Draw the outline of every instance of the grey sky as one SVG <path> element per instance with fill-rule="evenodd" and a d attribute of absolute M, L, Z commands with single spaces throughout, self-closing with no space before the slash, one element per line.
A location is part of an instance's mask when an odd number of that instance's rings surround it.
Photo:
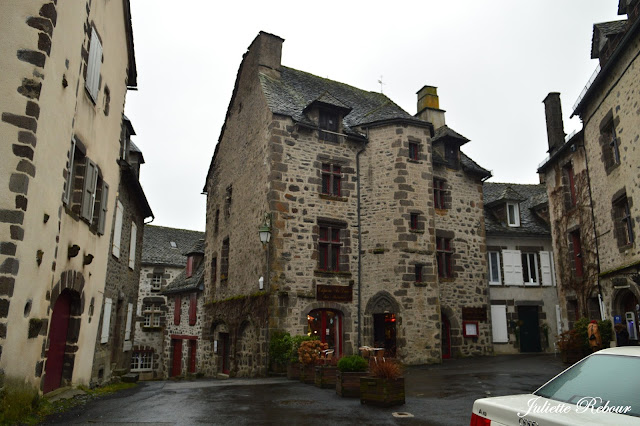
<path fill-rule="evenodd" d="M 261 29 L 284 38 L 282 64 L 370 91 L 381 91 L 378 81 L 382 75 L 384 93 L 409 113 L 416 114 L 416 93 L 424 84 L 436 86 L 448 125 L 471 140 L 462 150 L 477 162 L 494 173 L 493 182 L 537 183 L 536 166 L 545 158 L 547 147 L 543 100 L 550 91 L 561 92 L 566 133 L 582 126 L 576 119 L 569 121 L 573 105 L 598 63 L 590 58 L 592 24 L 620 19 L 616 14 L 618 0 L 480 0 L 362 1 L 330 1 L 311 3 L 286 0 L 274 3 L 260 1 L 216 2 L 208 0 L 155 1 L 131 0 L 139 90 L 128 94 L 126 112 L 138 134 L 133 139 L 143 152 L 146 161 L 140 178 L 156 218 L 154 224 L 186 229 L 205 230 L 205 196 L 200 194 L 230 99 L 241 57 Z"/>

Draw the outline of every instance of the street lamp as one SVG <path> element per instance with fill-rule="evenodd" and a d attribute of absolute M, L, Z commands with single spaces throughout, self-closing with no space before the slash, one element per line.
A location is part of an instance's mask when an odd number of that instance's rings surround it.
<path fill-rule="evenodd" d="M 263 224 L 259 228 L 259 234 L 260 240 L 263 246 L 266 246 L 266 279 L 263 281 L 266 281 L 266 288 L 268 288 L 269 284 L 270 265 L 269 264 L 269 243 L 271 236 L 271 216 L 269 212 L 264 215 L 264 220 Z M 260 289 L 263 290 L 263 282 L 260 282 Z"/>

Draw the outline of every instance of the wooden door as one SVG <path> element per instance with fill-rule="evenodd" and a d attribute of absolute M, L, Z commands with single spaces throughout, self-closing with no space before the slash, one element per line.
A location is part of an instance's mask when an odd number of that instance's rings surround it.
<path fill-rule="evenodd" d="M 49 347 L 45 370 L 45 380 L 43 392 L 47 393 L 60 387 L 61 383 L 63 367 L 70 313 L 71 295 L 66 291 L 60 295 L 56 301 L 51 318 L 51 324 L 49 332 Z"/>

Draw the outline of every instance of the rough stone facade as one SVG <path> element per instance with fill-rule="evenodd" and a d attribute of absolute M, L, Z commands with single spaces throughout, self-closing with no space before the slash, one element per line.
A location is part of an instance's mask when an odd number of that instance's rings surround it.
<path fill-rule="evenodd" d="M 207 221 L 205 290 L 206 312 L 202 347 L 205 373 L 264 374 L 267 367 L 267 349 L 270 332 L 278 328 L 294 334 L 315 334 L 331 343 L 339 354 L 357 353 L 359 346 L 384 344 L 389 354 L 411 364 L 441 361 L 441 313 L 452 319 L 451 340 L 454 356 L 486 354 L 491 352 L 490 325 L 486 313 L 488 307 L 481 179 L 490 174 L 467 158 L 454 142 L 455 167 L 434 166 L 431 151 L 435 137 L 432 123 L 410 116 L 382 96 L 280 66 L 281 38 L 262 32 L 253 42 L 241 64 L 226 120 L 207 178 Z M 288 109 L 297 107 L 280 97 L 280 85 L 295 79 L 302 92 L 315 85 L 327 85 L 315 95 L 301 92 L 303 116 Z M 438 279 L 436 236 L 444 233 L 452 243 L 452 275 L 446 279 Z M 437 173 L 448 182 L 451 208 L 436 215 L 433 203 L 433 178 Z M 463 306 L 486 312 L 475 337 L 461 337 Z M 261 246 L 256 230 L 263 224 L 271 229 L 271 242 Z M 449 134 L 444 132 L 439 142 L 447 147 Z M 256 359 L 246 360 L 251 350 L 256 350 Z M 416 265 L 421 267 L 422 277 L 416 280 Z"/>
<path fill-rule="evenodd" d="M 0 248 L 0 366 L 9 377 L 16 377 L 46 391 L 68 384 L 88 384 L 90 380 L 100 308 L 102 304 L 109 248 L 109 236 L 102 231 L 111 229 L 120 171 L 113 159 L 118 158 L 120 131 L 127 87 L 136 87 L 136 74 L 128 2 L 79 2 L 35 1 L 4 3 L 0 22 L 0 64 L 4 77 L 0 85 L 0 137 L 4 142 L 0 148 Z M 96 218 L 82 218 L 74 209 L 75 205 L 89 206 L 82 196 L 68 192 L 66 186 L 69 170 L 79 179 L 68 179 L 71 184 L 81 183 L 80 174 L 88 166 L 112 191 L 95 200 Z M 88 65 L 93 59 L 100 65 L 92 76 L 92 95 L 86 90 Z M 69 158 L 71 143 L 75 137 L 82 155 L 72 166 Z M 102 55 L 89 56 L 92 33 L 100 39 Z M 52 347 L 51 336 L 58 336 Z"/>

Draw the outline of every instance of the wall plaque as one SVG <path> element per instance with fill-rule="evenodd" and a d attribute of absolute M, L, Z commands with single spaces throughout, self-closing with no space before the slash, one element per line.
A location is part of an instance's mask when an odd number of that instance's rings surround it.
<path fill-rule="evenodd" d="M 462 319 L 468 321 L 487 321 L 487 311 L 485 307 L 462 307 Z"/>
<path fill-rule="evenodd" d="M 317 294 L 316 299 L 319 301 L 344 302 L 352 302 L 352 286 L 334 285 L 316 285 Z"/>

